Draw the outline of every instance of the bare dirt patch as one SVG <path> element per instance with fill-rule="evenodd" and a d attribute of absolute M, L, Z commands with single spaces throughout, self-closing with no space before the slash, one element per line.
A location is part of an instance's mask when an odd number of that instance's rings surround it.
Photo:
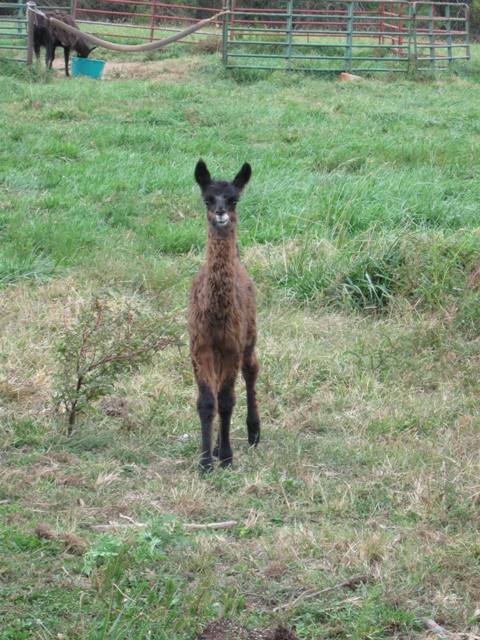
<path fill-rule="evenodd" d="M 107 61 L 103 70 L 102 80 L 129 79 L 154 79 L 161 82 L 170 83 L 182 82 L 187 78 L 192 70 L 198 63 L 198 58 L 182 58 L 148 62 L 132 61 L 123 62 Z M 63 59 L 56 59 L 53 64 L 53 68 L 62 74 L 65 72 L 65 65 Z"/>
<path fill-rule="evenodd" d="M 236 625 L 229 620 L 225 619 L 210 624 L 203 632 L 200 636 L 197 636 L 197 640 L 298 640 L 292 631 L 281 625 L 277 627 L 274 631 L 268 631 L 264 632 L 258 631 L 250 631 L 245 627 Z"/>

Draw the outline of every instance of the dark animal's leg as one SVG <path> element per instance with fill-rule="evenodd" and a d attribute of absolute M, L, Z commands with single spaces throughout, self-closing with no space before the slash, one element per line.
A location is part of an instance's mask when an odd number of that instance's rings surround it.
<path fill-rule="evenodd" d="M 38 60 L 40 56 L 40 44 L 34 42 L 34 50 L 37 61 Z"/>
<path fill-rule="evenodd" d="M 242 367 L 242 374 L 246 383 L 247 401 L 247 419 L 248 441 L 251 446 L 256 446 L 260 440 L 260 421 L 256 396 L 255 386 L 259 370 L 259 365 L 253 347 L 245 352 Z"/>
<path fill-rule="evenodd" d="M 201 424 L 202 446 L 200 461 L 200 465 L 202 473 L 210 471 L 213 466 L 213 462 L 211 450 L 212 448 L 212 432 L 213 422 L 215 415 L 215 398 L 213 393 L 206 383 L 199 383 L 199 394 L 197 404 L 197 409 Z"/>
<path fill-rule="evenodd" d="M 212 455 L 217 458 L 219 457 L 219 453 L 220 437 L 219 433 L 217 433 L 217 438 L 215 446 L 212 452 Z"/>
<path fill-rule="evenodd" d="M 55 47 L 52 42 L 51 44 L 50 42 L 46 44 L 46 57 L 45 59 L 47 68 L 51 69 L 52 67 L 53 62 L 55 58 Z"/>
<path fill-rule="evenodd" d="M 209 472 L 213 467 L 212 450 L 212 434 L 213 422 L 216 411 L 216 404 L 214 380 L 213 358 L 211 354 L 204 352 L 199 354 L 192 354 L 192 361 L 194 372 L 198 387 L 197 411 L 200 419 L 202 444 L 200 461 L 201 473 Z"/>
<path fill-rule="evenodd" d="M 235 392 L 235 377 L 223 383 L 217 396 L 219 417 L 220 423 L 217 444 L 218 457 L 220 461 L 220 465 L 223 469 L 232 464 L 233 456 L 230 440 L 230 426 L 233 409 L 236 403 Z"/>
<path fill-rule="evenodd" d="M 69 76 L 69 58 L 70 48 L 68 47 L 64 47 L 64 51 L 65 69 L 65 73 L 68 78 Z"/>

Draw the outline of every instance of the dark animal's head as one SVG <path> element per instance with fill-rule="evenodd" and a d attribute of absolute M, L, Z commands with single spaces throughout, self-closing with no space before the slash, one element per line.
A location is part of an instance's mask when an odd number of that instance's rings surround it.
<path fill-rule="evenodd" d="M 203 160 L 199 160 L 196 166 L 194 175 L 196 181 L 200 187 L 207 210 L 207 220 L 211 228 L 222 234 L 228 231 L 228 229 L 235 228 L 237 220 L 236 206 L 242 191 L 250 179 L 252 171 L 251 166 L 247 163 L 243 164 L 242 168 L 231 182 L 220 180 L 213 180 Z"/>
<path fill-rule="evenodd" d="M 84 39 L 79 37 L 76 42 L 74 48 L 79 58 L 87 58 L 93 50 L 97 48 L 96 46 L 90 47 Z"/>

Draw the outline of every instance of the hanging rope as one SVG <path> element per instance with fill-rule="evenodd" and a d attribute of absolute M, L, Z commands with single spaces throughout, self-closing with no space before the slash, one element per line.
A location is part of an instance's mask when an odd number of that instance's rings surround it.
<path fill-rule="evenodd" d="M 211 22 L 229 13 L 229 11 L 223 11 L 207 19 L 206 19 L 180 32 L 162 40 L 154 42 L 138 45 L 123 45 L 109 42 L 92 35 L 93 34 L 86 33 L 52 17 L 47 16 L 53 24 L 95 45 L 116 51 L 129 52 L 143 52 L 157 49 L 179 40 L 197 31 Z M 31 6 L 32 3 L 28 3 L 28 10 L 45 16 L 45 14 L 37 9 Z"/>

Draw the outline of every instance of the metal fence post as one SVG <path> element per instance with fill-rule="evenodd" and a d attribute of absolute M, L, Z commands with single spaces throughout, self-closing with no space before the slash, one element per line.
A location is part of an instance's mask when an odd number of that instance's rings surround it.
<path fill-rule="evenodd" d="M 228 13 L 222 17 L 223 21 L 223 38 L 222 57 L 222 61 L 224 66 L 226 66 L 228 61 L 228 43 L 229 17 Z M 230 0 L 227 0 L 225 7 L 225 10 L 228 11 L 230 10 Z"/>
<path fill-rule="evenodd" d="M 18 0 L 19 9 L 18 10 L 18 18 L 17 29 L 18 35 L 22 35 L 23 33 L 23 28 L 22 22 L 24 11 L 24 5 L 23 0 Z"/>
<path fill-rule="evenodd" d="M 407 68 L 407 73 L 409 73 L 412 54 L 412 32 L 414 29 L 413 7 L 410 2 L 408 10 L 409 11 L 408 32 L 408 46 L 407 53 L 408 57 Z"/>
<path fill-rule="evenodd" d="M 156 4 L 156 0 L 153 0 L 152 7 L 151 19 L 150 30 L 150 42 L 153 41 L 155 33 L 155 24 Z"/>
<path fill-rule="evenodd" d="M 290 68 L 290 64 L 292 48 L 292 42 L 293 20 L 293 0 L 287 0 L 287 8 L 286 31 L 286 69 Z"/>
<path fill-rule="evenodd" d="M 418 49 L 417 36 L 416 13 L 416 3 L 414 2 L 411 9 L 412 13 L 412 17 L 411 26 L 413 32 L 414 46 L 414 63 L 415 73 L 419 72 L 418 71 Z"/>
<path fill-rule="evenodd" d="M 466 7 L 466 21 L 465 25 L 466 37 L 466 52 L 467 60 L 470 60 L 470 41 L 469 36 L 470 32 L 469 28 L 470 18 L 470 7 L 468 4 Z"/>
<path fill-rule="evenodd" d="M 232 43 L 235 38 L 234 26 L 235 24 L 235 11 L 236 7 L 235 4 L 235 0 L 229 0 L 228 4 L 229 4 L 231 12 L 230 29 L 230 39 Z"/>
<path fill-rule="evenodd" d="M 36 2 L 27 2 L 27 55 L 26 62 L 27 66 L 31 66 L 33 62 L 33 39 L 34 25 L 35 15 L 33 10 L 36 9 Z"/>
<path fill-rule="evenodd" d="M 354 13 L 354 0 L 350 0 L 348 4 L 347 18 L 346 51 L 346 67 L 347 71 L 350 71 L 352 66 L 353 44 L 353 31 L 354 25 L 353 21 Z"/>
<path fill-rule="evenodd" d="M 430 4 L 428 9 L 429 11 L 429 41 L 430 63 L 430 67 L 433 71 L 435 68 L 435 45 L 434 22 L 434 18 L 435 14 L 434 9 L 434 5 Z"/>
<path fill-rule="evenodd" d="M 453 61 L 452 58 L 452 48 L 451 25 L 451 20 L 450 5 L 446 5 L 445 10 L 446 25 L 447 47 L 448 63 L 449 67 L 451 66 Z"/>

